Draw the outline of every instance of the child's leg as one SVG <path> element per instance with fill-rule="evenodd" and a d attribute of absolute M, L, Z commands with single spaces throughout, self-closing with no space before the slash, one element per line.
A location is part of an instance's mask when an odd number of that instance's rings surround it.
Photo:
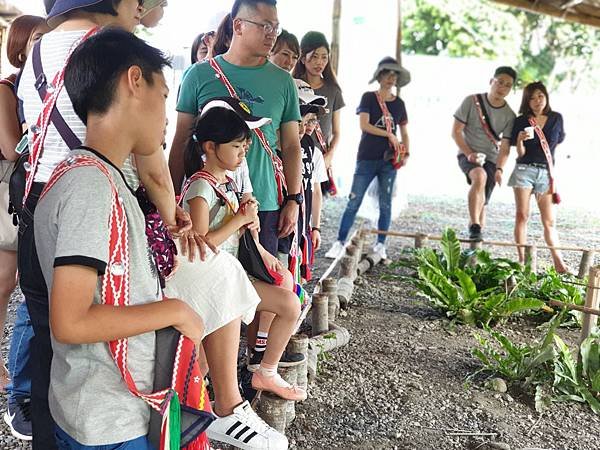
<path fill-rule="evenodd" d="M 252 324 L 249 326 L 247 334 L 249 348 L 253 347 L 254 353 L 260 353 L 265 351 L 271 326 L 275 318 L 275 314 L 270 312 L 265 311 L 256 313 L 259 318 L 258 323 L 258 331 L 256 331 L 256 317 Z M 283 280 L 280 287 L 289 291 L 293 291 L 294 283 L 293 278 L 290 272 L 286 269 L 280 272 L 283 276 Z M 258 361 L 262 360 L 261 357 Z"/>
<path fill-rule="evenodd" d="M 269 341 L 262 361 L 269 364 L 277 364 L 294 330 L 295 325 L 300 313 L 300 303 L 295 294 L 291 290 L 271 285 L 258 281 L 254 285 L 261 299 L 261 303 L 258 306 L 256 310 L 269 312 L 275 314 L 269 332 Z"/>
<path fill-rule="evenodd" d="M 232 414 L 234 408 L 243 402 L 238 388 L 237 369 L 237 360 L 239 345 L 239 333 L 242 319 L 238 318 L 205 337 L 203 341 L 203 345 L 211 374 L 211 380 L 215 396 L 214 412 L 221 417 Z"/>

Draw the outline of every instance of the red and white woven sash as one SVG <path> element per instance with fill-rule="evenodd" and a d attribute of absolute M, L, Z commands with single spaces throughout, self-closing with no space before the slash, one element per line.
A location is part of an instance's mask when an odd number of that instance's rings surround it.
<path fill-rule="evenodd" d="M 283 168 L 283 164 L 278 155 L 272 150 L 264 133 L 258 128 L 254 128 L 254 132 L 262 146 L 267 153 L 271 160 L 277 185 L 278 193 L 278 204 L 282 206 L 284 199 L 284 193 L 287 189 Z M 223 84 L 226 88 L 230 96 L 236 99 L 240 100 L 240 99 L 234 88 L 218 63 L 214 58 L 209 59 L 209 63 L 215 72 L 217 77 Z"/>

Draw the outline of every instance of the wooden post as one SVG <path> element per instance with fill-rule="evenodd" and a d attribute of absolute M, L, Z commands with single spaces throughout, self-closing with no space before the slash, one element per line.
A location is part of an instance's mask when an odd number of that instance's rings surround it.
<path fill-rule="evenodd" d="M 535 244 L 525 245 L 525 262 L 530 264 L 531 269 L 533 273 L 537 272 L 537 247 Z"/>
<path fill-rule="evenodd" d="M 402 18 L 402 0 L 397 0 L 397 25 L 396 48 L 396 59 L 401 66 L 402 62 L 402 33 L 403 29 Z M 400 95 L 400 89 L 398 86 L 397 90 Z"/>
<path fill-rule="evenodd" d="M 588 272 L 594 261 L 595 253 L 593 250 L 585 250 L 583 252 L 579 268 L 578 277 L 579 278 L 583 279 Z"/>
<path fill-rule="evenodd" d="M 353 256 L 343 256 L 340 260 L 340 266 L 338 276 L 339 274 L 338 278 L 349 278 L 353 280 L 355 277 L 355 268 L 354 263 L 355 261 Z"/>
<path fill-rule="evenodd" d="M 308 376 L 307 372 L 308 368 L 308 346 L 309 340 L 307 335 L 303 334 L 292 335 L 287 346 L 287 351 L 290 353 L 299 353 L 304 355 L 305 359 L 303 363 L 296 366 L 297 374 L 297 385 L 306 391 L 308 384 Z"/>
<path fill-rule="evenodd" d="M 600 294 L 600 266 L 590 268 L 586 293 L 585 308 L 598 309 Z M 580 343 L 584 341 L 591 333 L 596 324 L 598 319 L 594 314 L 584 313 L 583 315 L 581 336 L 580 339 Z"/>
<path fill-rule="evenodd" d="M 271 426 L 280 432 L 285 434 L 285 428 L 295 419 L 295 402 L 283 399 L 271 393 L 263 392 L 258 403 L 258 412 L 261 418 Z M 291 384 L 297 384 L 297 372 L 296 367 L 287 367 L 283 368 L 278 368 L 278 372 L 284 380 Z"/>
<path fill-rule="evenodd" d="M 341 5 L 342 1 L 340 0 L 334 0 L 333 8 L 332 27 L 332 32 L 331 49 L 330 56 L 331 60 L 330 63 L 334 73 L 338 73 L 339 64 L 340 44 L 340 23 L 342 11 Z"/>
<path fill-rule="evenodd" d="M 312 307 L 312 335 L 315 336 L 323 333 L 329 331 L 328 314 L 328 295 L 319 293 L 313 296 Z"/>
<path fill-rule="evenodd" d="M 353 293 L 354 288 L 354 284 L 352 279 L 348 277 L 343 277 L 338 280 L 337 287 L 337 293 L 341 309 L 347 309 L 349 305 L 351 297 Z"/>
<path fill-rule="evenodd" d="M 335 322 L 338 313 L 340 308 L 340 302 L 337 293 L 337 280 L 330 278 L 323 280 L 323 293 L 327 294 L 328 298 L 328 318 L 330 322 Z"/>
<path fill-rule="evenodd" d="M 417 249 L 422 248 L 427 246 L 428 242 L 428 235 L 421 233 L 420 233 L 415 236 L 415 248 Z"/>

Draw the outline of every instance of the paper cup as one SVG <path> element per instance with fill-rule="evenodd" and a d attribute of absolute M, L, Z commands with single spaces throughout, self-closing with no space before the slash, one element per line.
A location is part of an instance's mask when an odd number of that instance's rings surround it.
<path fill-rule="evenodd" d="M 483 153 L 477 153 L 476 156 L 476 161 L 478 165 L 483 166 L 486 160 L 486 155 Z"/>
<path fill-rule="evenodd" d="M 527 133 L 527 137 L 525 140 L 533 139 L 534 137 L 534 133 L 535 133 L 533 125 L 528 127 L 527 127 L 523 130 Z"/>

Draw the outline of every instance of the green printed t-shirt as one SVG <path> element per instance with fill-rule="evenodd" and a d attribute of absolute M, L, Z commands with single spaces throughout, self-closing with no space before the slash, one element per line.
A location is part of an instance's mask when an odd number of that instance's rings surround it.
<path fill-rule="evenodd" d="M 230 64 L 220 56 L 215 58 L 240 98 L 251 110 L 253 115 L 271 118 L 271 123 L 261 127 L 273 151 L 277 149 L 277 131 L 283 123 L 301 120 L 297 90 L 290 74 L 267 61 L 264 65 L 253 67 L 243 67 Z M 181 85 L 176 111 L 190 114 L 197 115 L 201 106 L 212 98 L 229 95 L 223 83 L 215 76 L 215 72 L 207 61 L 192 66 L 186 73 Z M 273 211 L 278 210 L 277 188 L 271 159 L 254 134 L 252 144 L 248 153 L 247 159 L 254 195 L 260 203 L 260 211 Z"/>

